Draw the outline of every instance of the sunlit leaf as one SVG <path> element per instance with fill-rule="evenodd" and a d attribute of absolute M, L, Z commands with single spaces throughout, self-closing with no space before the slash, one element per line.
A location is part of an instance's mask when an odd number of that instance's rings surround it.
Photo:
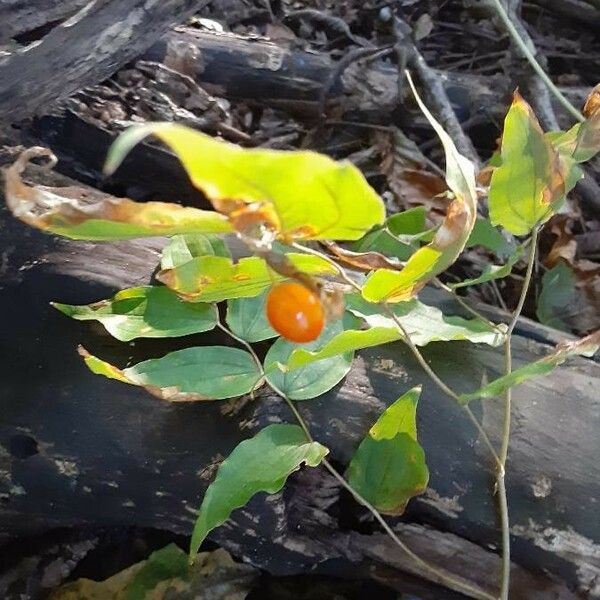
<path fill-rule="evenodd" d="M 489 264 L 485 265 L 480 275 L 476 277 L 464 280 L 460 282 L 447 284 L 452 289 L 456 289 L 480 284 L 506 277 L 511 273 L 514 266 L 521 258 L 523 253 L 522 247 L 518 247 L 514 254 L 508 258 L 507 262 L 503 265 L 499 265 Z"/>
<path fill-rule="evenodd" d="M 497 329 L 480 319 L 466 319 L 456 316 L 446 316 L 437 308 L 426 305 L 415 299 L 410 301 L 396 304 L 390 307 L 403 325 L 411 335 L 411 339 L 416 345 L 423 346 L 433 342 L 446 341 L 468 341 L 496 346 L 502 343 L 504 337 L 501 329 Z M 293 373 L 294 369 L 344 353 L 404 339 L 397 326 L 391 318 L 381 312 L 381 307 L 364 301 L 360 296 L 353 294 L 345 297 L 347 310 L 352 314 L 364 320 L 369 327 L 368 329 L 347 329 L 336 334 L 318 349 L 312 349 L 301 346 L 293 351 L 286 365 Z"/>
<path fill-rule="evenodd" d="M 536 310 L 536 316 L 541 323 L 559 330 L 570 331 L 570 328 L 563 319 L 563 315 L 569 311 L 569 307 L 573 306 L 573 302 L 576 291 L 576 276 L 573 270 L 566 262 L 561 260 L 553 268 L 546 272 L 542 278 L 542 287 L 538 298 Z"/>
<path fill-rule="evenodd" d="M 303 464 L 310 467 L 317 467 L 329 451 L 318 442 L 308 442 L 300 426 L 288 424 L 272 424 L 260 431 L 256 436 L 240 443 L 220 466 L 216 478 L 208 488 L 202 502 L 191 540 L 190 555 L 194 557 L 202 543 L 210 531 L 224 523 L 235 509 L 242 507 L 258 492 L 276 493 L 282 489 L 289 475 L 300 468 Z"/>
<path fill-rule="evenodd" d="M 218 256 L 222 256 L 230 258 L 231 254 L 225 242 L 221 237 L 214 235 L 192 234 L 178 235 L 172 237 L 162 251 L 161 260 L 161 266 L 162 270 L 174 268 L 183 264 L 194 258 L 209 255 Z"/>
<path fill-rule="evenodd" d="M 557 346 L 554 352 L 541 359 L 525 365 L 509 374 L 501 377 L 484 386 L 475 392 L 460 394 L 460 401 L 465 404 L 472 400 L 497 397 L 513 386 L 520 384 L 534 377 L 547 374 L 571 356 L 580 355 L 590 357 L 594 355 L 600 347 L 600 330 L 588 336 L 574 342 L 566 342 Z"/>
<path fill-rule="evenodd" d="M 489 196 L 490 217 L 493 224 L 501 226 L 516 235 L 526 235 L 537 225 L 546 221 L 559 209 L 565 198 L 565 168 L 558 153 L 543 132 L 531 108 L 519 94 L 515 92 L 512 104 L 505 119 L 501 150 L 502 164 L 494 172 L 491 180 Z"/>
<path fill-rule="evenodd" d="M 328 324 L 319 338 L 313 342 L 300 345 L 292 343 L 280 338 L 270 348 L 264 361 L 267 382 L 273 385 L 293 400 L 305 400 L 314 398 L 328 391 L 340 382 L 350 370 L 353 357 L 353 352 L 346 352 L 290 371 L 286 366 L 292 353 L 299 347 L 309 351 L 317 350 L 342 331 L 343 323 L 340 319 Z"/>
<path fill-rule="evenodd" d="M 213 211 L 208 211 L 161 202 L 138 203 L 126 198 L 116 198 L 98 191 L 73 186 L 56 188 L 38 185 L 30 186 L 22 181 L 21 174 L 31 158 L 40 157 L 55 159 L 49 150 L 42 148 L 31 148 L 22 153 L 14 164 L 4 170 L 6 199 L 8 207 L 16 217 L 28 224 L 44 231 L 75 239 L 100 240 L 113 240 L 194 232 L 219 233 L 231 231 L 231 226 L 225 217 Z"/>
<path fill-rule="evenodd" d="M 228 299 L 226 321 L 230 328 L 236 335 L 249 342 L 257 342 L 272 338 L 278 335 L 271 326 L 266 316 L 266 300 L 267 294 L 264 292 L 257 296 L 249 298 Z"/>
<path fill-rule="evenodd" d="M 465 157 L 460 154 L 449 136 L 434 118 L 420 99 L 409 76 L 409 82 L 419 106 L 438 135 L 444 148 L 446 159 L 446 181 L 455 198 L 450 204 L 445 218 L 430 244 L 417 250 L 410 258 L 402 270 L 379 269 L 370 275 L 363 288 L 364 299 L 374 302 L 384 301 L 391 302 L 400 302 L 413 298 L 427 282 L 447 269 L 460 255 L 470 235 L 475 223 L 477 212 L 477 200 L 474 165 Z"/>
<path fill-rule="evenodd" d="M 182 162 L 192 181 L 218 208 L 222 208 L 222 201 L 265 204 L 274 210 L 275 223 L 271 223 L 284 239 L 325 239 L 356 240 L 373 226 L 383 222 L 385 215 L 383 202 L 355 166 L 348 162 L 336 162 L 326 156 L 308 151 L 283 151 L 259 149 L 245 149 L 183 126 L 171 123 L 152 123 L 131 128 L 121 135 L 110 150 L 106 167 L 107 172 L 113 172 L 133 146 L 149 135 L 155 135 L 171 148 Z"/>
<path fill-rule="evenodd" d="M 383 412 L 361 443 L 353 457 L 347 472 L 349 483 L 378 510 L 386 514 L 401 515 L 411 497 L 425 492 L 429 478 L 429 474 L 423 449 L 417 441 L 416 410 L 421 388 L 417 387 L 409 391 Z"/>
<path fill-rule="evenodd" d="M 154 396 L 172 402 L 214 400 L 237 397 L 252 391 L 260 381 L 261 374 L 255 361 L 249 353 L 240 349 L 221 346 L 209 346 L 205 347 L 194 347 L 172 352 L 161 358 L 147 360 L 125 369 L 120 369 L 90 354 L 84 349 L 80 347 L 79 351 L 91 371 L 100 375 L 134 385 L 143 387 Z"/>
<path fill-rule="evenodd" d="M 80 306 L 57 303 L 53 303 L 53 306 L 71 318 L 84 321 L 89 320 L 99 321 L 113 337 L 122 341 L 128 341 L 138 338 L 150 338 L 177 337 L 212 330 L 217 324 L 218 317 L 215 305 L 200 303 L 185 303 L 172 291 L 167 288 L 147 286 L 127 289 L 119 292 L 111 299 Z"/>
<path fill-rule="evenodd" d="M 242 258 L 236 263 L 228 258 L 217 256 L 205 256 L 195 258 L 172 269 L 162 270 L 156 278 L 185 298 L 195 302 L 217 302 L 228 299 L 256 296 L 275 283 L 284 279 L 281 275 L 270 269 L 264 259 L 255 256 Z M 335 275 L 338 271 L 329 263 L 321 257 L 300 253 L 290 253 L 286 255 L 299 270 L 310 275 Z"/>

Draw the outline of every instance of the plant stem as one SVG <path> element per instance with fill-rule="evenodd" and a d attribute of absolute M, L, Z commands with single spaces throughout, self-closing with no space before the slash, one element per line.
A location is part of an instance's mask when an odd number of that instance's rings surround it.
<path fill-rule="evenodd" d="M 405 342 L 422 368 L 441 391 L 459 404 L 461 403 L 458 394 L 447 385 L 437 374 L 427 362 L 417 346 L 415 345 L 406 329 L 387 303 L 383 302 L 381 305 L 384 311 L 394 322 L 402 334 Z M 493 457 L 497 465 L 501 464 L 500 459 L 484 429 L 468 406 L 462 406 L 467 415 L 474 425 Z"/>
<path fill-rule="evenodd" d="M 500 464 L 497 474 L 497 483 L 502 533 L 502 566 L 500 600 L 508 600 L 510 585 L 510 534 L 508 506 L 505 482 L 506 466 L 510 439 L 512 392 L 510 387 L 505 391 L 504 402 L 504 411 L 503 428 L 500 455 Z M 505 374 L 510 375 L 512 371 L 512 334 L 520 316 L 525 302 L 530 285 L 535 264 L 539 228 L 535 227 L 531 237 L 527 268 L 520 297 L 507 330 L 504 346 L 505 354 Z"/>
<path fill-rule="evenodd" d="M 402 334 L 406 343 L 419 363 L 435 384 L 448 396 L 460 404 L 459 396 L 441 380 L 426 361 L 422 354 L 412 340 L 401 322 L 386 302 L 382 302 L 381 305 L 384 311 L 394 322 Z M 346 270 L 329 257 L 321 252 L 298 244 L 293 244 L 294 248 L 320 257 L 330 263 L 338 272 L 342 279 L 360 293 L 362 288 L 346 274 Z M 496 464 L 500 466 L 500 459 L 492 444 L 487 434 L 468 406 L 463 406 L 463 408 L 489 450 Z"/>
<path fill-rule="evenodd" d="M 339 483 L 353 496 L 356 501 L 367 509 L 378 522 L 389 537 L 416 563 L 430 576 L 431 580 L 448 588 L 481 600 L 495 600 L 494 596 L 475 586 L 454 577 L 450 574 L 432 565 L 413 552 L 397 535 L 385 520 L 379 511 L 351 485 L 327 459 L 323 459 L 322 464 Z M 269 382 L 270 387 L 285 401 L 304 433 L 309 443 L 314 441 L 306 422 L 296 407 L 294 402 L 283 392 Z"/>
<path fill-rule="evenodd" d="M 562 105 L 574 118 L 580 122 L 585 121 L 585 117 L 575 108 L 556 86 L 545 72 L 527 45 L 521 38 L 500 0 L 490 0 L 498 15 L 506 27 L 510 35 L 523 55 L 528 61 L 536 73 L 543 81 L 550 91 Z"/>
<path fill-rule="evenodd" d="M 446 587 L 480 600 L 497 600 L 491 595 L 477 587 L 459 579 L 432 565 L 415 554 L 396 534 L 383 518 L 379 511 L 357 491 L 346 480 L 327 459 L 323 459 L 322 463 L 335 479 L 354 497 L 356 501 L 370 511 L 374 517 L 380 524 L 386 533 L 401 549 L 429 575 L 431 580 Z M 294 402 L 281 390 L 271 383 L 267 381 L 272 390 L 285 401 L 308 441 L 313 442 L 315 441 L 306 422 L 296 407 Z M 216 325 L 228 335 L 246 348 L 250 353 L 258 366 L 261 376 L 261 380 L 266 380 L 265 372 L 261 362 L 251 345 L 245 340 L 235 334 L 219 320 Z"/>

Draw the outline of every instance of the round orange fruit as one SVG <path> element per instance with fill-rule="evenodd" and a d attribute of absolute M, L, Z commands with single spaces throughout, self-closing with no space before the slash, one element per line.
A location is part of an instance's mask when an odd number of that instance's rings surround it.
<path fill-rule="evenodd" d="M 295 282 L 284 282 L 273 287 L 268 294 L 266 304 L 267 317 L 273 329 L 285 338 L 293 342 L 302 343 L 313 341 L 320 335 L 325 323 L 325 315 L 323 307 L 318 296 L 302 284 Z"/>

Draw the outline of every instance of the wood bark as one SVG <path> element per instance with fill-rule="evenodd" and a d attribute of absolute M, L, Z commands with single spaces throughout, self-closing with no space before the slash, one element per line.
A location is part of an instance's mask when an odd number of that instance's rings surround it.
<path fill-rule="evenodd" d="M 55 100 L 66 97 L 78 90 L 108 77 L 124 64 L 141 53 L 157 39 L 172 25 L 182 21 L 206 3 L 200 0 L 94 0 L 84 3 L 71 0 L 63 10 L 58 3 L 41 2 L 15 4 L 11 2 L 0 13 L 5 19 L 4 25 L 0 24 L 0 39 L 13 34 L 16 26 L 26 30 L 40 25 L 37 17 L 46 15 L 42 20 L 70 17 L 51 29 L 46 35 L 24 47 L 12 49 L 0 62 L 0 121 L 15 121 L 45 108 Z M 29 25 L 15 19 L 32 18 Z M 73 9 L 80 9 L 71 15 Z"/>

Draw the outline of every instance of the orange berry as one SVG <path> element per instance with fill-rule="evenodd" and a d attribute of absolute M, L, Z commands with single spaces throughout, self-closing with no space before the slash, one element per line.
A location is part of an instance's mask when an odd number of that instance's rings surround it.
<path fill-rule="evenodd" d="M 313 341 L 320 335 L 325 323 L 325 316 L 323 307 L 318 297 L 310 290 L 302 284 L 295 282 L 284 282 L 273 287 L 268 294 L 266 304 L 267 317 L 272 327 L 285 338 L 291 341 L 301 343 Z"/>

